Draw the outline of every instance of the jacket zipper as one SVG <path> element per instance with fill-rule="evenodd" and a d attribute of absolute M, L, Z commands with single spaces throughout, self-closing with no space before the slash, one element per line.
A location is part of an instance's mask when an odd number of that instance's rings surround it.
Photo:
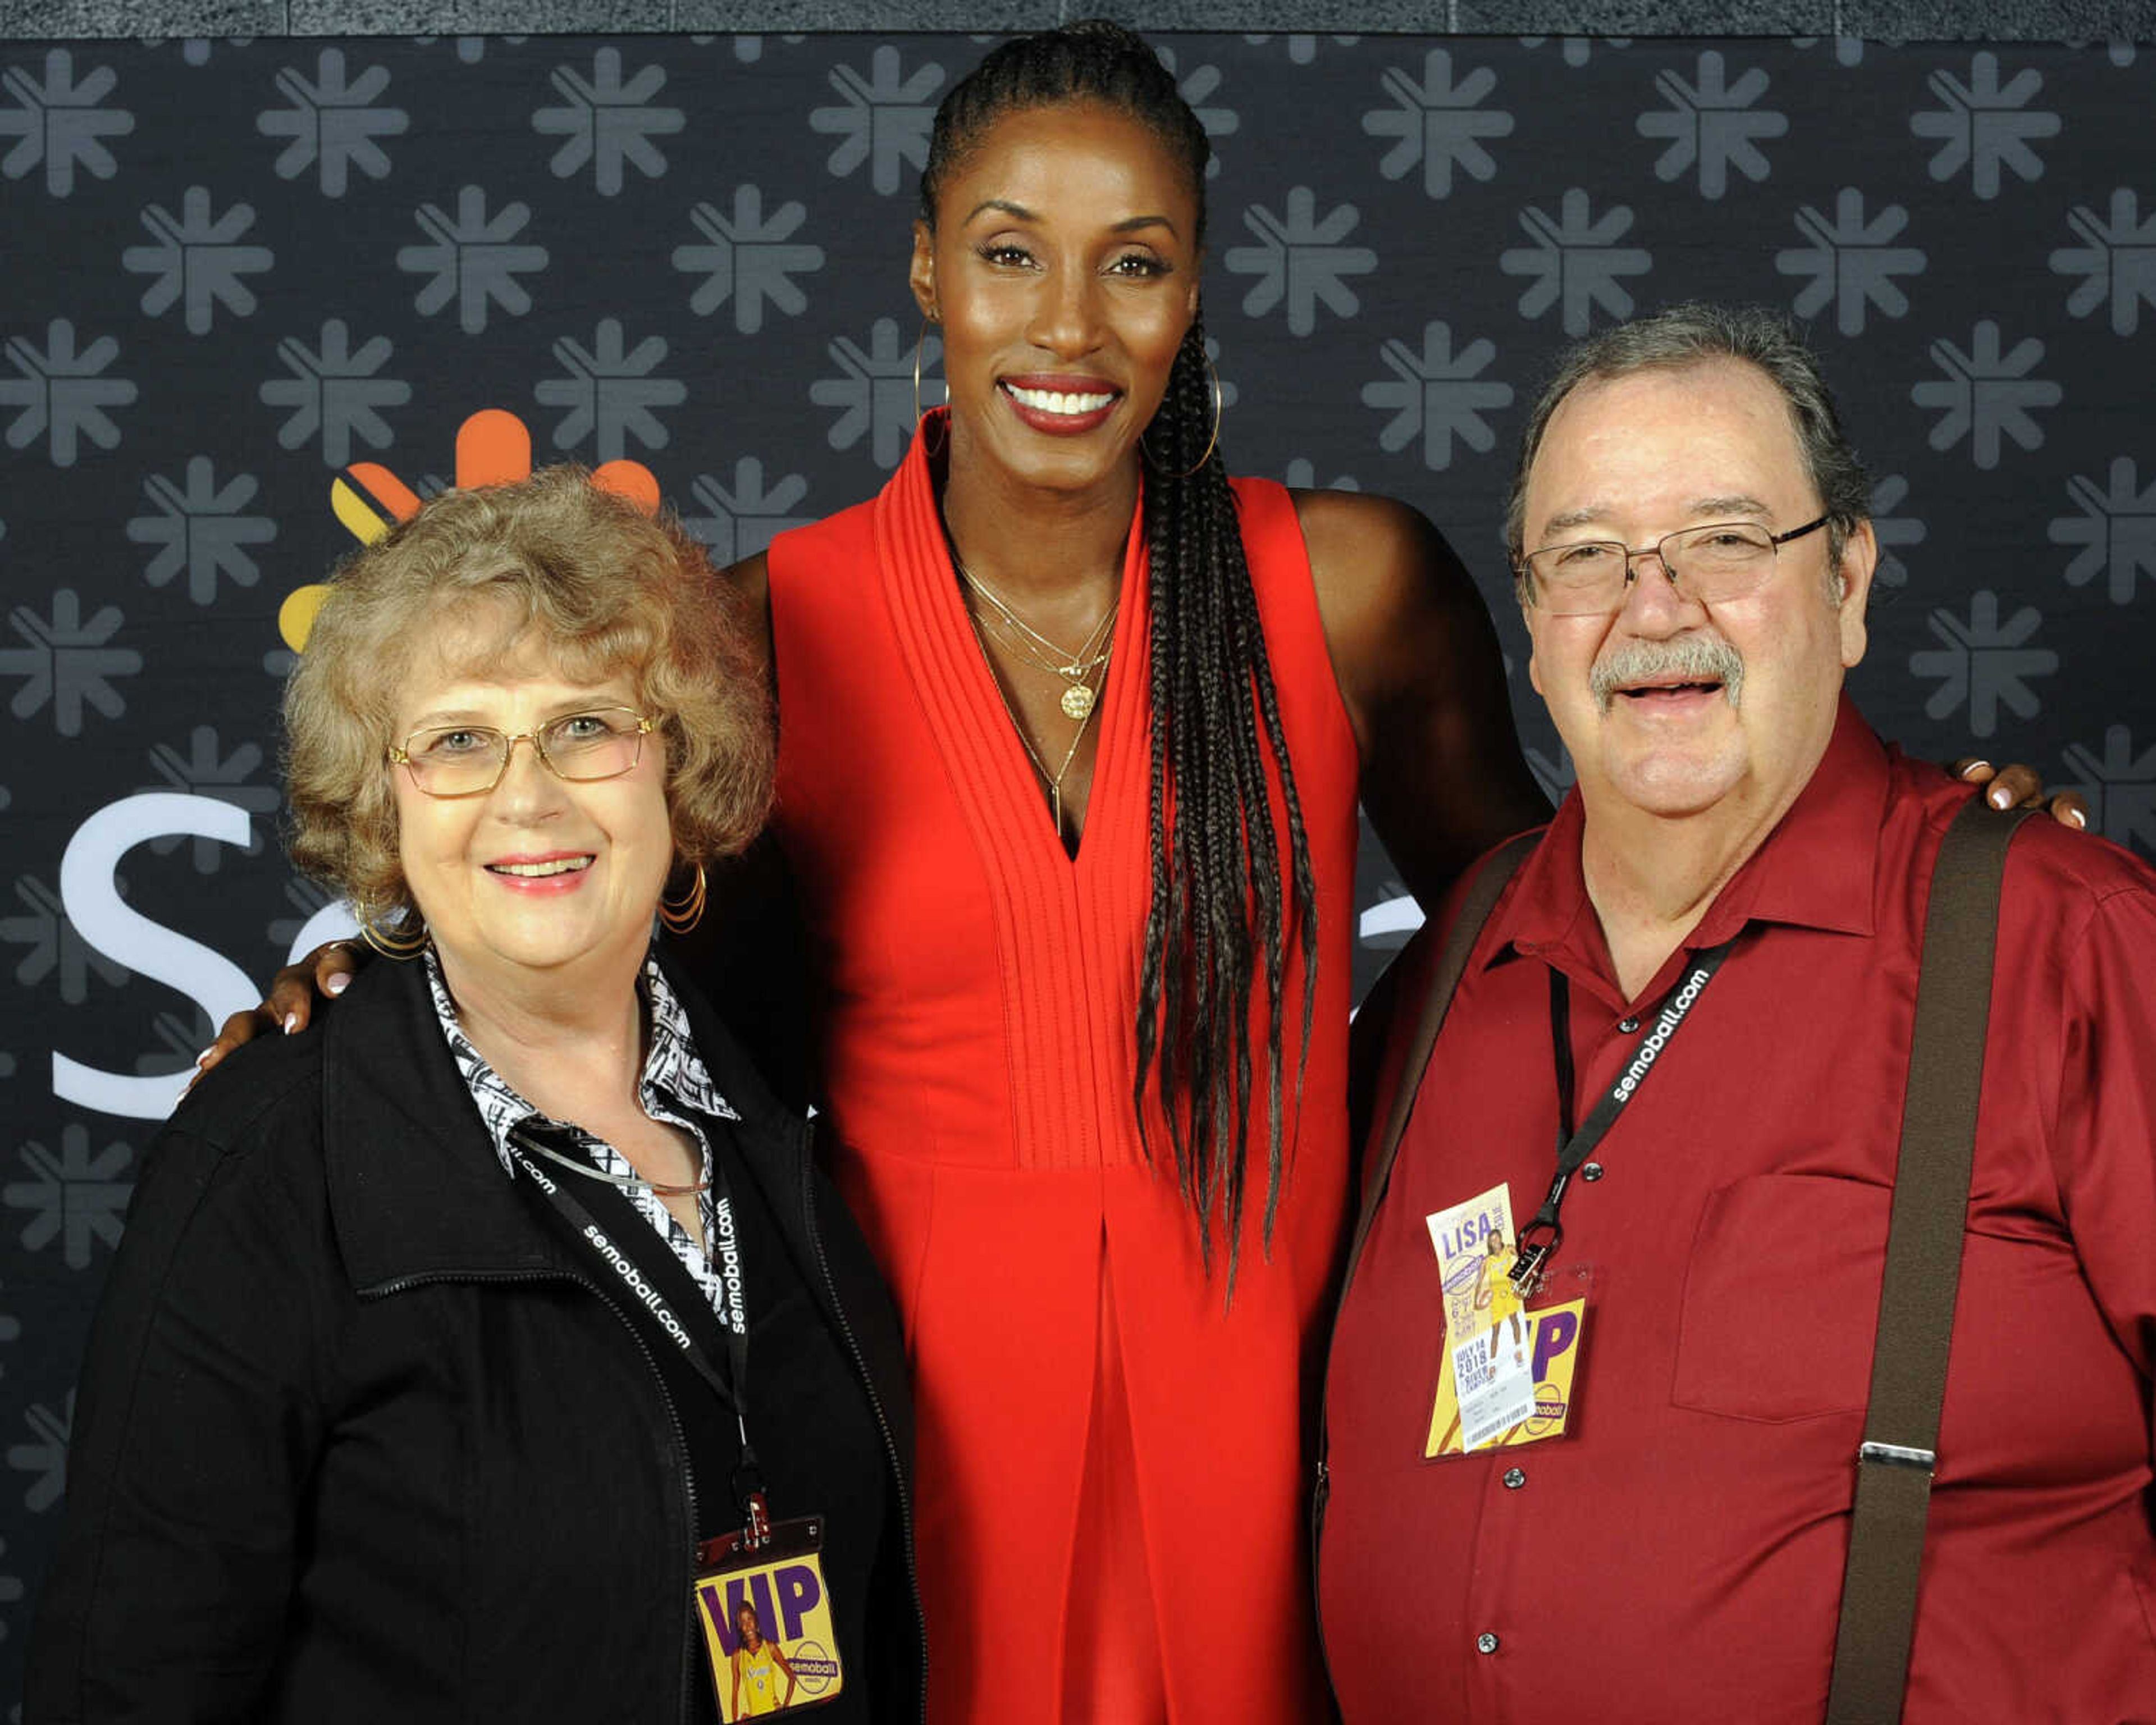
<path fill-rule="evenodd" d="M 829 1266 L 815 1214 L 814 1144 L 814 1119 L 803 1122 L 802 1194 L 808 1235 L 838 1326 L 865 1389 L 883 1440 L 898 1495 L 906 1578 L 916 1625 L 919 1671 L 917 1718 L 925 1724 L 927 1716 L 927 1639 L 926 1620 L 918 1584 L 912 1512 L 906 1473 L 893 1432 L 857 1339 L 846 1317 Z"/>
<path fill-rule="evenodd" d="M 698 1512 L 695 1483 L 685 1434 L 678 1410 L 650 1349 L 626 1313 L 591 1280 L 570 1271 L 424 1271 L 364 1290 L 363 1298 L 387 1297 L 424 1285 L 455 1283 L 561 1282 L 585 1289 L 624 1325 L 646 1363 L 671 1425 L 686 1522 L 686 1537 L 682 1547 L 691 1554 L 680 1598 L 693 1600 Z M 692 1701 L 691 1621 L 685 1620 L 677 1639 L 680 1647 L 677 1718 L 681 1725 L 689 1725 Z"/>

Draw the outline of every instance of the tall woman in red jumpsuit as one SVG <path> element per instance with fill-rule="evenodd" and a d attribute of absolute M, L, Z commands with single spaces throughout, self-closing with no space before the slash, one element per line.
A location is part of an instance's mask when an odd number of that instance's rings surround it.
<path fill-rule="evenodd" d="M 1206 138 L 1150 49 L 1113 26 L 1087 25 L 1006 43 L 951 93 L 936 117 L 910 274 L 923 316 L 939 331 L 949 395 L 878 498 L 778 541 L 738 572 L 768 594 L 782 726 L 778 839 L 807 932 L 823 1145 L 884 1265 L 907 1326 L 919 1409 L 917 1538 L 935 1722 L 1302 1722 L 1326 1715 L 1310 1612 L 1301 1436 L 1312 1353 L 1348 1195 L 1343 1095 L 1358 790 L 1399 868 L 1424 901 L 1481 847 L 1548 813 L 1518 756 L 1491 623 L 1466 575 L 1427 521 L 1397 502 L 1226 478 L 1199 315 Z"/>

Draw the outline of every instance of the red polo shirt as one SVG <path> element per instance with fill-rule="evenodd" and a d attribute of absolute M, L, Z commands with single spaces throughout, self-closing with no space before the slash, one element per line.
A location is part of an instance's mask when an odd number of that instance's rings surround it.
<path fill-rule="evenodd" d="M 1346 1303 L 1328 1368 L 1331 1496 L 1321 1543 L 1320 1603 L 1331 1670 L 1348 1722 L 1818 1721 L 1824 1708 L 1868 1378 L 1931 860 L 1966 788 L 1884 748 L 1845 701 L 1827 756 L 1787 818 L 1719 896 L 1686 948 L 1736 945 L 1594 1157 L 1604 1176 L 1571 1183 L 1558 1266 L 1592 1270 L 1569 1431 L 1559 1440 L 1426 1462 L 1422 1453 L 1440 1353 L 1443 1301 L 1425 1217 L 1506 1180 L 1519 1221 L 1538 1205 L 1553 1174 L 1557 1120 L 1548 972 L 1569 978 L 1578 1119 L 1611 1085 L 1636 1037 L 1617 1028 L 1673 986 L 1684 951 L 1631 1003 L 1618 989 L 1580 870 L 1581 803 L 1569 797 L 1484 930 L 1431 1062 Z M 2007 867 L 1970 1213 L 1905 1720 L 1911 1725 L 2156 1721 L 2156 1532 L 2152 1532 L 2152 1375 L 2156 1375 L 2156 874 L 2116 847 L 2041 821 L 2021 829 Z"/>

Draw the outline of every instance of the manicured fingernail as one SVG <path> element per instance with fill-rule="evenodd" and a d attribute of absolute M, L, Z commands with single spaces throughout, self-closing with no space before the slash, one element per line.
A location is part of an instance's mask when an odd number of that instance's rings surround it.
<path fill-rule="evenodd" d="M 339 995 L 347 988 L 352 979 L 350 974 L 340 973 L 332 974 L 326 979 L 323 986 L 326 993 L 332 996 Z"/>
<path fill-rule="evenodd" d="M 295 1032 L 299 1026 L 298 1015 L 295 1013 L 289 1013 L 282 1021 L 282 1032 L 288 1035 Z"/>
<path fill-rule="evenodd" d="M 198 1069 L 202 1068 L 214 1051 L 214 1045 L 203 1049 L 195 1058 L 193 1063 Z"/>
<path fill-rule="evenodd" d="M 1975 773 L 1990 771 L 1990 763 L 1986 760 L 1979 759 L 1969 762 L 1963 768 L 1963 776 L 1966 778 Z"/>
<path fill-rule="evenodd" d="M 1994 786 L 1987 792 L 1987 799 L 1993 807 L 2002 809 L 2010 807 L 2010 793 L 2004 786 Z"/>
<path fill-rule="evenodd" d="M 2077 809 L 2068 810 L 2068 818 L 2077 828 L 2086 829 L 2087 824 L 2087 818 L 2085 812 Z"/>

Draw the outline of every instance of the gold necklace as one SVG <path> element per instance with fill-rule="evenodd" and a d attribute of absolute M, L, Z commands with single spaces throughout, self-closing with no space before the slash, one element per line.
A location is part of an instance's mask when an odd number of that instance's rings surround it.
<path fill-rule="evenodd" d="M 967 567 L 952 547 L 953 567 L 966 588 L 986 600 L 1007 625 L 1014 645 L 1033 665 L 1060 678 L 1065 684 L 1059 701 L 1065 716 L 1083 724 L 1093 710 L 1097 693 L 1090 682 L 1093 672 L 1106 664 L 1112 648 L 1111 633 L 1120 601 L 1113 600 L 1075 655 L 1032 627 L 1006 600 Z M 973 619 L 978 637 L 980 621 L 976 614 Z"/>
<path fill-rule="evenodd" d="M 1024 752 L 1047 789 L 1051 815 L 1059 844 L 1065 843 L 1062 785 L 1081 744 L 1096 705 L 1096 692 L 1090 684 L 1075 685 L 1086 696 L 1081 710 L 1073 712 L 1070 690 L 1066 690 L 1060 706 L 1077 723 L 1070 745 L 1057 768 L 1051 773 L 1029 737 L 1023 721 L 998 675 L 978 617 L 970 606 L 965 608 L 985 670 Z M 1106 665 L 1112 643 L 1104 645 L 1089 670 Z M 965 572 L 953 552 L 954 565 L 963 577 Z M 1113 606 L 1105 621 L 1112 621 Z"/>

